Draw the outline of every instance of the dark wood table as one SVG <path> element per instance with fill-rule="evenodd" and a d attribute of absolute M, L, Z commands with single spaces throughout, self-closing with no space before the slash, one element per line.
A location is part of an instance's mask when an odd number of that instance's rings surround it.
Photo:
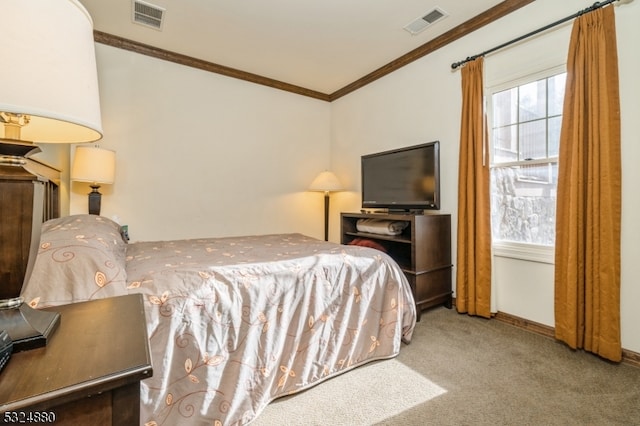
<path fill-rule="evenodd" d="M 51 337 L 46 347 L 13 354 L 6 367 L 0 374 L 0 423 L 11 424 L 55 424 L 138 425 L 140 413 L 140 381 L 153 375 L 142 296 L 137 294 L 73 304 L 51 308 L 61 314 L 60 326 Z"/>

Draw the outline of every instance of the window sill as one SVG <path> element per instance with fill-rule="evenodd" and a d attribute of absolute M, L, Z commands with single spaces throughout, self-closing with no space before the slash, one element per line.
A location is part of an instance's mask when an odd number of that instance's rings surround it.
<path fill-rule="evenodd" d="M 494 242 L 492 246 L 494 256 L 518 259 L 523 260 L 551 264 L 555 264 L 555 247 L 531 244 L 508 242 Z"/>

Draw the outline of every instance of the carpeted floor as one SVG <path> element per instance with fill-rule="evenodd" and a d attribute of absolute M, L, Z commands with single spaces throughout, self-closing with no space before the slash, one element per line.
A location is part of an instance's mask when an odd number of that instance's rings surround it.
<path fill-rule="evenodd" d="M 355 369 L 347 374 L 330 380 L 305 392 L 273 402 L 252 425 L 298 425 L 302 418 L 305 425 L 343 425 L 346 418 L 350 420 L 348 424 L 369 425 L 401 413 L 406 410 L 437 397 L 446 391 L 420 374 L 395 359 L 372 363 Z M 309 407 L 323 407 L 321 416 L 308 417 Z M 406 392 L 406 388 L 411 388 L 412 392 Z"/>
<path fill-rule="evenodd" d="M 582 351 L 573 351 L 562 344 L 498 321 L 469 317 L 444 308 L 436 308 L 423 313 L 410 345 L 404 345 L 399 356 L 395 359 L 367 365 L 328 381 L 298 395 L 273 402 L 253 424 L 258 426 L 281 425 L 560 425 L 640 425 L 640 368 L 621 364 L 614 364 Z"/>

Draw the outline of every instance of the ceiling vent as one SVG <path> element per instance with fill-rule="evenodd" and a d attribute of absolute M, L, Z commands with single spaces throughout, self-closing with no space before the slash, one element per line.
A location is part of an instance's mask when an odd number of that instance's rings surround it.
<path fill-rule="evenodd" d="M 166 9 L 140 0 L 132 0 L 132 16 L 133 22 L 158 30 L 162 30 L 164 13 L 165 13 Z"/>
<path fill-rule="evenodd" d="M 441 9 L 437 7 L 432 10 L 423 16 L 413 21 L 405 26 L 404 29 L 413 35 L 415 35 L 423 31 L 429 26 L 442 19 L 443 19 L 449 15 Z"/>

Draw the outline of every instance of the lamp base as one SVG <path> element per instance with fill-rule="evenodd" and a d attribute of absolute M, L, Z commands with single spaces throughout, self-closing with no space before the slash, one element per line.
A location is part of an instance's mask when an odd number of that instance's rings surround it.
<path fill-rule="evenodd" d="M 4 309 L 0 309 L 0 329 L 6 330 L 13 342 L 13 352 L 23 351 L 45 346 L 49 337 L 56 329 L 59 323 L 60 318 L 60 314 L 56 312 L 38 310 L 31 308 L 28 304 L 22 303 L 19 307 Z"/>
<path fill-rule="evenodd" d="M 89 214 L 96 215 L 100 215 L 101 205 L 101 194 L 98 190 L 101 186 L 94 184 L 91 185 L 92 191 L 88 195 L 88 210 Z"/>
<path fill-rule="evenodd" d="M 329 212 L 329 193 L 330 192 L 326 191 L 324 197 L 324 240 L 328 242 L 328 232 Z"/>
<path fill-rule="evenodd" d="M 28 142 L 4 138 L 0 138 L 0 191 L 3 195 L 0 199 L 0 246 L 2 253 L 0 257 L 0 330 L 5 330 L 13 342 L 13 353 L 45 346 L 49 337 L 55 330 L 60 320 L 60 313 L 33 309 L 19 297 L 23 284 L 28 281 L 37 252 L 40 235 L 40 227 L 43 216 L 44 194 L 44 178 L 31 172 L 28 168 L 29 162 L 24 158 L 41 150 L 40 148 Z"/>
<path fill-rule="evenodd" d="M 32 143 L 23 141 L 4 138 L 0 138 L 0 156 L 19 157 L 28 157 L 33 154 L 41 152 L 40 148 Z"/>

